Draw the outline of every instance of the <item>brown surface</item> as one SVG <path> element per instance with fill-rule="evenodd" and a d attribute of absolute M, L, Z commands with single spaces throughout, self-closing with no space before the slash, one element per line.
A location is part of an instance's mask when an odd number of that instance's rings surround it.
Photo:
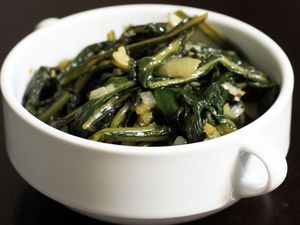
<path fill-rule="evenodd" d="M 238 18 L 258 28 L 273 38 L 285 51 L 291 60 L 296 76 L 296 82 L 294 94 L 294 101 L 291 144 L 288 156 L 289 171 L 287 179 L 278 189 L 271 193 L 260 197 L 245 199 L 225 210 L 213 216 L 195 222 L 192 224 L 211 225 L 295 225 L 300 224 L 300 156 L 299 147 L 300 136 L 297 132 L 300 122 L 296 115 L 300 113 L 300 108 L 297 102 L 300 96 L 297 76 L 300 72 L 300 35 L 299 2 L 295 0 L 275 1 L 253 0 L 248 2 L 237 0 L 226 1 L 210 0 L 200 1 L 152 1 L 152 3 L 163 3 L 184 4 L 216 11 Z M 41 194 L 29 186 L 15 171 L 9 161 L 5 150 L 2 111 L 0 111 L 0 225 L 81 224 L 105 224 L 73 212 Z M 48 17 L 62 17 L 80 11 L 109 5 L 142 2 L 148 1 L 112 1 L 56 0 L 47 1 L 35 0 L 0 0 L 0 63 L 4 60 L 5 55 L 17 42 L 27 34 L 31 32 L 37 22 Z"/>

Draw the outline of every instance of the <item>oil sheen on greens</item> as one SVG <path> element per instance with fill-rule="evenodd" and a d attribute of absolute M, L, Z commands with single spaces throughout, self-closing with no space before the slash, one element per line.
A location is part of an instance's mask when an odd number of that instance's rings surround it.
<path fill-rule="evenodd" d="M 27 87 L 23 100 L 23 105 L 30 113 L 51 126 L 68 133 L 95 141 L 125 145 L 148 146 L 176 145 L 197 142 L 215 138 L 232 132 L 252 121 L 268 109 L 277 96 L 278 86 L 271 82 L 267 75 L 250 64 L 238 48 L 229 42 L 230 37 L 224 38 L 213 28 L 205 22 L 207 14 L 190 17 L 181 11 L 168 14 L 169 22 L 155 23 L 128 26 L 117 40 L 114 31 L 107 33 L 107 40 L 87 46 L 74 59 L 61 61 L 56 67 L 41 66 L 35 73 Z"/>

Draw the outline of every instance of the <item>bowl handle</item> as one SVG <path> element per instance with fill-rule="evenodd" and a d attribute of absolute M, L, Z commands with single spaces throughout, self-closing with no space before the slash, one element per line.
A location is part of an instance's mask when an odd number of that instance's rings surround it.
<path fill-rule="evenodd" d="M 245 141 L 243 146 L 245 146 L 241 148 L 241 153 L 248 153 L 256 156 L 264 165 L 266 169 L 268 177 L 267 183 L 262 187 L 249 182 L 240 182 L 237 186 L 238 193 L 242 198 L 260 195 L 270 192 L 279 186 L 284 180 L 287 174 L 287 163 L 285 157 L 282 152 L 281 152 L 273 145 L 262 140 L 257 139 L 255 140 L 249 140 Z"/>
<path fill-rule="evenodd" d="M 48 27 L 55 24 L 56 23 L 60 20 L 59 18 L 49 17 L 51 18 L 47 18 L 42 20 L 38 23 L 37 24 L 35 27 L 35 30 L 41 29 L 47 27 Z"/>

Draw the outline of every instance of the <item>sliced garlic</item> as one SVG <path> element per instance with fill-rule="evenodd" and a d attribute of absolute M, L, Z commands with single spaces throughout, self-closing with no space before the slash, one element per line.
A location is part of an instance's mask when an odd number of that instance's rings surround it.
<path fill-rule="evenodd" d="M 170 77 L 174 78 L 175 77 L 186 78 L 192 75 L 192 74 L 198 67 L 201 62 L 201 60 L 189 57 L 185 57 L 183 58 L 177 58 L 169 60 L 168 62 L 159 68 L 158 73 L 161 75 Z"/>
<path fill-rule="evenodd" d="M 107 86 L 102 87 L 92 90 L 90 93 L 89 98 L 90 100 L 93 99 L 99 98 L 109 93 L 110 93 L 115 90 L 115 88 L 114 84 L 110 84 Z"/>

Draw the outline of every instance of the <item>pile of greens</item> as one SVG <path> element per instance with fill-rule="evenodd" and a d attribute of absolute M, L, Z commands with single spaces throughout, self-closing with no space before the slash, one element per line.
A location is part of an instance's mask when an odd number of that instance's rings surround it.
<path fill-rule="evenodd" d="M 197 142 L 221 136 L 232 132 L 250 122 L 256 118 L 267 109 L 275 98 L 277 86 L 271 83 L 268 77 L 262 72 L 251 66 L 237 48 L 230 43 L 205 22 L 208 14 L 192 17 L 188 17 L 182 10 L 169 14 L 169 23 L 153 23 L 127 27 L 120 37 L 116 39 L 114 32 L 109 32 L 107 41 L 90 45 L 83 49 L 74 59 L 61 62 L 57 67 L 41 67 L 36 71 L 27 88 L 23 100 L 23 105 L 32 114 L 49 125 L 68 133 L 91 140 L 117 144 L 142 146 L 173 145 Z M 271 97 L 271 101 L 264 100 Z"/>

